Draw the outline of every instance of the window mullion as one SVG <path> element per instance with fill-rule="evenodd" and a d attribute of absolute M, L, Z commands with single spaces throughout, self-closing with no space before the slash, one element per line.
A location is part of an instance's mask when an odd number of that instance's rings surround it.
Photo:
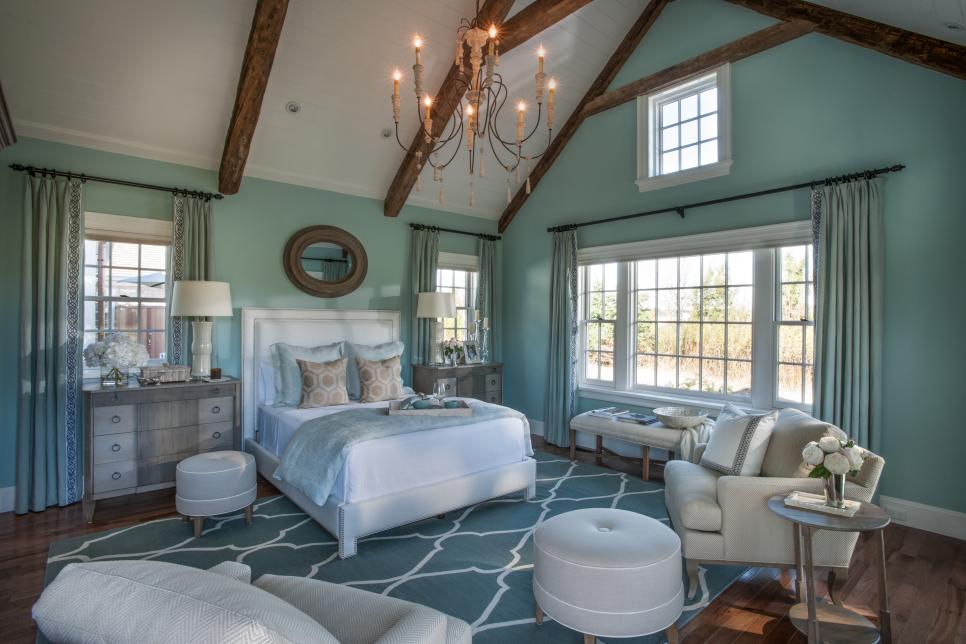
<path fill-rule="evenodd" d="M 753 322 L 752 353 L 752 405 L 759 409 L 771 409 L 775 401 L 775 385 L 777 377 L 777 363 L 776 358 L 778 330 L 775 313 L 776 293 L 776 272 L 775 251 L 771 249 L 759 249 L 754 251 L 754 280 L 752 318 Z"/>
<path fill-rule="evenodd" d="M 631 262 L 624 261 L 618 264 L 617 277 L 617 313 L 614 327 L 615 341 L 613 362 L 614 366 L 614 381 L 616 389 L 622 391 L 628 389 L 628 377 L 630 356 L 628 338 L 631 321 L 628 314 L 630 310 L 629 273 Z"/>

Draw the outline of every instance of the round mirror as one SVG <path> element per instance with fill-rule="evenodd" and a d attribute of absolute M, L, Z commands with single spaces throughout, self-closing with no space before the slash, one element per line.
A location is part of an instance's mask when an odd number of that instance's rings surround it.
<path fill-rule="evenodd" d="M 338 297 L 354 291 L 364 280 L 367 270 L 367 258 L 364 249 L 358 239 L 346 231 L 332 226 L 314 226 L 300 230 L 289 239 L 284 252 L 283 260 L 286 273 L 294 285 L 309 294 L 321 297 Z"/>

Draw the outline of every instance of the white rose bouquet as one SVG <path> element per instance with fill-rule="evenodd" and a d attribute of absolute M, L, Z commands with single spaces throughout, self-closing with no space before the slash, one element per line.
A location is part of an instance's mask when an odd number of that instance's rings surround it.
<path fill-rule="evenodd" d="M 842 441 L 833 436 L 826 436 L 817 441 L 810 442 L 803 448 L 802 455 L 805 462 L 813 467 L 808 476 L 812 478 L 827 478 L 833 475 L 842 476 L 848 474 L 855 476 L 860 469 L 867 454 L 862 449 L 856 446 L 853 440 Z"/>
<path fill-rule="evenodd" d="M 454 338 L 450 338 L 442 343 L 442 352 L 446 359 L 454 362 L 458 362 L 462 358 L 463 350 L 462 344 Z"/>

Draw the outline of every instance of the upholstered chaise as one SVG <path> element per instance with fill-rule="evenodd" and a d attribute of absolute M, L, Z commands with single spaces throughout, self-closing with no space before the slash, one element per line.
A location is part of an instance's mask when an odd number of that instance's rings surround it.
<path fill-rule="evenodd" d="M 829 432 L 845 437 L 838 429 L 816 420 L 797 410 L 783 410 L 770 439 L 760 476 L 725 476 L 690 461 L 671 461 L 665 468 L 665 499 L 672 525 L 680 537 L 690 581 L 689 592 L 692 596 L 698 586 L 698 563 L 741 563 L 758 566 L 788 568 L 795 565 L 793 530 L 791 524 L 767 509 L 767 501 L 771 496 L 799 490 L 822 494 L 823 480 L 808 478 L 800 453 L 805 444 Z M 857 534 L 820 531 L 814 537 L 814 566 L 836 570 L 844 577 L 857 540 Z M 870 452 L 857 476 L 847 478 L 846 498 L 869 502 L 873 498 L 884 463 L 882 458 Z M 705 445 L 698 445 L 694 460 L 700 461 Z"/>

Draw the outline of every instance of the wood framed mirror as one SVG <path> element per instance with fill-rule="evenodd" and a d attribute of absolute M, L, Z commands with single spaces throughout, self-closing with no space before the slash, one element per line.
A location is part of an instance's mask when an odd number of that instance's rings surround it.
<path fill-rule="evenodd" d="M 329 298 L 343 296 L 356 290 L 362 283 L 367 273 L 368 264 L 366 252 L 360 241 L 347 231 L 333 226 L 319 225 L 300 229 L 288 240 L 283 253 L 283 265 L 289 280 L 299 289 L 313 296 Z"/>

